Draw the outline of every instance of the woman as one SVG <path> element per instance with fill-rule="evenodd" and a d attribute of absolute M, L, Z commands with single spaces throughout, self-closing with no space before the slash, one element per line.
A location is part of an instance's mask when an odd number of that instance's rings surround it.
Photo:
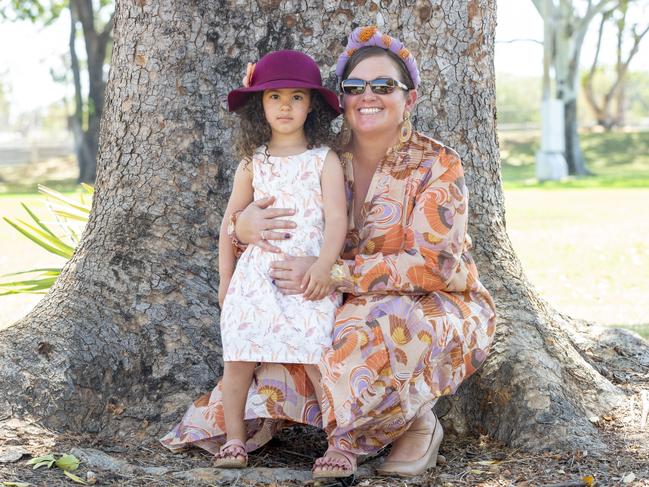
<path fill-rule="evenodd" d="M 332 345 L 320 363 L 324 396 L 321 414 L 300 366 L 275 364 L 258 368 L 248 398 L 248 450 L 258 447 L 289 420 L 323 426 L 328 435 L 329 449 L 314 465 L 314 477 L 345 477 L 356 471 L 356 455 L 373 453 L 392 443 L 392 450 L 378 473 L 403 476 L 418 475 L 435 464 L 443 429 L 431 409 L 438 397 L 450 394 L 484 362 L 496 328 L 493 301 L 478 279 L 477 269 L 469 253 L 467 193 L 459 156 L 449 148 L 411 129 L 410 113 L 416 101 L 419 76 L 415 60 L 398 40 L 381 33 L 374 27 L 356 28 L 338 62 L 337 73 L 341 81 L 341 102 L 344 113 L 344 160 L 350 200 L 348 236 L 342 256 L 332 270 L 332 284 L 347 295 L 337 314 Z M 211 394 L 199 399 L 162 443 L 173 449 L 193 444 L 215 452 L 223 439 L 222 408 L 219 385 Z M 268 199 L 232 216 L 229 228 L 236 246 L 242 241 L 273 249 L 270 240 L 290 238 L 290 210 L 267 208 L 273 201 Z M 271 272 L 276 286 L 286 293 L 301 293 L 300 280 L 315 258 L 289 256 L 275 264 Z"/>

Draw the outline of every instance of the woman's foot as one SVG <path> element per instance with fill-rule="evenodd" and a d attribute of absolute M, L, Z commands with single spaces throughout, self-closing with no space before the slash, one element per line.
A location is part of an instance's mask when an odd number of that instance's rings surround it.
<path fill-rule="evenodd" d="M 240 439 L 234 439 L 225 443 L 214 457 L 214 467 L 219 468 L 243 468 L 247 467 L 248 457 L 245 445 Z"/>
<path fill-rule="evenodd" d="M 316 459 L 312 470 L 313 474 L 313 478 L 338 478 L 351 476 L 356 472 L 357 468 L 356 455 L 339 449 L 334 447 L 329 447 L 323 457 Z"/>
<path fill-rule="evenodd" d="M 404 476 L 413 476 L 420 475 L 428 469 L 436 465 L 438 451 L 443 437 L 443 428 L 431 410 L 416 419 L 408 430 L 392 444 L 392 449 L 385 461 L 376 471 L 381 475 Z"/>

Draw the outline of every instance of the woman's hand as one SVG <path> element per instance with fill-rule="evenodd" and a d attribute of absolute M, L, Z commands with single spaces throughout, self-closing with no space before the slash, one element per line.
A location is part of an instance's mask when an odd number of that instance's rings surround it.
<path fill-rule="evenodd" d="M 270 276 L 273 278 L 275 286 L 284 294 L 301 294 L 306 290 L 302 286 L 302 282 L 308 270 L 316 262 L 317 258 L 313 256 L 304 256 L 298 257 L 286 256 L 285 259 L 271 263 L 271 267 Z"/>
<path fill-rule="evenodd" d="M 246 207 L 239 215 L 236 221 L 235 232 L 238 240 L 244 243 L 257 245 L 264 250 L 276 253 L 281 253 L 280 249 L 269 242 L 271 240 L 283 240 L 291 238 L 291 233 L 286 231 L 297 227 L 294 221 L 279 219 L 281 217 L 290 216 L 295 213 L 295 209 L 283 208 L 268 208 L 275 202 L 275 197 L 272 196 L 255 201 Z"/>
<path fill-rule="evenodd" d="M 304 298 L 307 300 L 319 300 L 324 298 L 331 293 L 333 289 L 331 275 L 331 266 L 324 262 L 318 259 L 307 271 L 304 276 L 301 283 L 302 288 L 305 289 L 304 294 Z"/>

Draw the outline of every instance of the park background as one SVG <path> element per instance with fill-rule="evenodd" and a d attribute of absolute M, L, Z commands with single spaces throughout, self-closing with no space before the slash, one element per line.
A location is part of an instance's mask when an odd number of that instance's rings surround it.
<path fill-rule="evenodd" d="M 623 326 L 647 334 L 646 306 L 647 274 L 646 215 L 648 182 L 647 143 L 646 60 L 645 46 L 641 44 L 624 83 L 623 122 L 609 130 L 599 127 L 581 95 L 578 109 L 580 134 L 588 168 L 594 175 L 541 183 L 535 180 L 534 156 L 540 145 L 540 114 L 543 23 L 531 0 L 498 3 L 499 20 L 496 56 L 499 133 L 509 233 L 527 275 L 551 305 L 565 314 L 612 326 Z M 73 199 L 90 197 L 78 189 L 78 165 L 74 154 L 78 140 L 69 130 L 87 129 L 98 107 L 84 100 L 81 128 L 74 120 L 74 80 L 69 71 L 69 11 L 60 10 L 61 18 L 43 27 L 44 14 L 37 10 L 22 12 L 34 16 L 37 24 L 1 22 L 2 59 L 4 129 L 1 210 L 11 219 L 30 219 L 18 202 L 25 202 L 50 225 L 55 221 L 34 189 L 41 182 Z M 540 485 L 539 475 L 548 481 L 572 478 L 560 485 L 593 485 L 595 477 L 601 485 L 613 485 L 608 481 L 647 486 L 646 435 L 642 414 L 636 414 L 640 393 L 624 401 L 625 408 L 579 419 L 597 425 L 597 434 L 613 434 L 617 447 L 605 456 L 597 456 L 590 441 L 582 450 L 535 456 L 514 448 L 496 452 L 501 446 L 484 436 L 467 438 L 469 446 L 447 442 L 448 467 L 436 479 L 454 477 L 456 485 L 511 485 L 511 479 L 523 479 L 522 485 Z M 2 221 L 2 266 L 8 272 L 63 264 L 64 259 L 43 252 Z M 616 354 L 605 354 L 596 371 L 624 373 L 612 380 L 621 387 L 635 387 L 647 377 L 643 364 L 606 338 L 606 334 L 630 341 L 627 332 L 602 332 L 594 326 L 603 349 L 615 347 Z M 207 458 L 166 455 L 136 441 L 133 449 L 125 451 L 122 458 L 145 465 L 171 465 L 184 476 L 189 459 L 197 466 L 207 465 Z M 29 429 L 30 455 L 54 451 L 75 453 L 71 445 L 95 445 L 96 439 L 71 433 L 53 439 L 46 429 Z M 553 327 L 531 320 L 522 313 L 507 317 L 508 308 L 501 306 L 501 336 L 534 326 L 547 345 L 559 338 L 554 329 L 568 324 L 553 315 Z M 604 36 L 596 87 L 600 97 L 613 77 L 616 39 L 610 26 Z M 0 296 L 0 311 L 6 327 L 30 310 L 40 296 Z M 646 3 L 608 0 L 607 5 L 629 9 L 626 33 L 637 23 L 636 33 L 645 30 Z M 512 367 L 518 353 L 525 370 L 542 364 L 529 359 L 549 357 L 538 343 L 527 340 L 525 346 L 535 344 L 529 356 L 523 348 L 512 352 L 502 371 Z M 17 465 L 1 471 L 13 479 L 34 479 L 42 486 L 44 475 L 66 481 L 62 475 Z M 592 20 L 581 58 L 580 78 L 589 72 L 596 45 L 598 17 Z M 544 410 L 538 421 L 517 430 L 531 433 L 536 448 L 547 444 L 549 426 Z M 36 325 L 41 340 L 35 352 L 48 356 L 48 342 L 57 324 L 45 318 Z M 499 426 L 521 420 L 507 407 L 523 403 L 513 399 L 491 411 Z M 84 69 L 91 61 L 83 59 L 85 44 L 78 30 L 74 42 L 81 66 L 80 86 L 85 94 L 90 84 Z M 110 18 L 111 2 L 71 0 L 76 5 L 95 5 L 104 9 L 94 17 L 99 31 Z M 575 396 L 586 396 L 597 389 L 572 367 L 562 380 L 585 384 Z M 51 376 L 55 363 L 38 358 L 33 377 Z M 23 387 L 27 401 L 52 403 L 48 388 L 43 395 Z M 560 0 L 561 5 L 590 6 L 601 3 L 588 0 Z M 79 328 L 92 329 L 87 316 L 94 310 L 83 307 Z M 311 454 L 323 448 L 303 450 L 301 467 L 308 470 Z M 487 477 L 500 473 L 502 482 L 478 484 L 477 477 Z M 518 367 L 508 379 L 512 381 L 531 378 Z M 123 411 L 110 402 L 105 411 L 121 416 Z M 547 398 L 562 407 L 566 403 L 552 393 Z M 1 427 L 11 421 L 0 421 L 0 439 L 10 438 Z M 528 389 L 544 390 L 545 376 L 538 388 L 535 381 Z M 13 1 L 15 8 L 39 3 Z M 72 332 L 72 348 L 82 341 Z M 575 347 L 575 353 L 594 350 L 590 347 Z M 27 327 L 5 329 L 5 336 Z M 85 415 L 87 407 L 83 398 L 78 407 Z M 158 355 L 148 352 L 138 352 L 143 358 Z M 110 66 L 101 62 L 104 78 Z M 617 11 L 609 21 L 621 22 Z M 485 80 L 491 81 L 491 70 L 485 70 Z M 126 343 L 119 341 L 118 352 L 122 353 Z M 84 458 L 84 468 L 96 465 Z M 621 356 L 624 367 L 613 363 Z M 143 456 L 130 458 L 135 449 Z M 459 8 L 473 3 L 461 1 Z M 516 347 L 515 339 L 506 345 Z"/>
<path fill-rule="evenodd" d="M 649 292 L 649 66 L 649 36 L 640 40 L 625 77 L 612 98 L 611 111 L 616 121 L 613 127 L 602 127 L 581 88 L 578 95 L 578 121 L 581 143 L 590 176 L 570 177 L 558 182 L 539 182 L 535 177 L 535 155 L 541 144 L 541 110 L 543 63 L 543 20 L 531 0 L 499 0 L 495 53 L 499 143 L 505 194 L 508 233 L 530 281 L 551 305 L 572 317 L 607 325 L 629 328 L 649 337 L 648 296 Z M 78 186 L 79 170 L 75 153 L 74 123 L 75 99 L 74 81 L 70 68 L 70 17 L 62 13 L 50 22 L 47 12 L 23 10 L 21 20 L 13 7 L 5 4 L 0 25 L 0 147 L 0 216 L 13 220 L 32 221 L 20 203 L 26 204 L 46 223 L 60 219 L 50 213 L 46 199 L 36 191 L 40 183 L 88 205 L 89 195 Z M 638 0 L 610 4 L 612 12 L 604 25 L 592 84 L 595 97 L 601 101 L 615 80 L 616 51 L 623 7 L 627 9 L 622 40 L 622 57 L 627 59 L 634 35 L 639 36 L 649 25 L 649 1 Z M 0 220 L 0 275 L 28 270 L 61 266 L 66 259 L 39 248 L 6 222 Z M 22 293 L 0 296 L 0 328 L 6 327 L 28 313 L 43 295 Z M 581 54 L 580 85 L 585 85 L 596 54 L 601 20 L 599 16 L 590 23 Z M 88 92 L 88 78 L 83 35 L 77 31 L 75 45 L 80 64 L 81 92 Z M 111 2 L 96 3 L 96 30 L 111 19 Z M 87 127 L 92 103 L 83 99 L 82 123 Z M 78 223 L 67 221 L 65 227 L 78 233 L 82 229 Z M 16 281 L 22 276 L 1 277 L 0 282 Z M 105 78 L 110 67 L 107 62 L 103 67 Z M 623 102 L 616 106 L 621 91 Z"/>

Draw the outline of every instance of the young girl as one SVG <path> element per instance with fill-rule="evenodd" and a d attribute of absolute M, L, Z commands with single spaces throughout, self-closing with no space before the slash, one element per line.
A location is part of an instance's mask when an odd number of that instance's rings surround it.
<path fill-rule="evenodd" d="M 330 121 L 340 113 L 336 94 L 323 87 L 318 66 L 308 55 L 295 51 L 276 51 L 265 56 L 254 66 L 249 67 L 243 87 L 228 94 L 229 111 L 237 111 L 240 117 L 239 147 L 244 157 L 236 170 L 233 187 L 221 227 L 219 247 L 219 300 L 222 310 L 220 323 L 223 348 L 224 372 L 222 384 L 224 413 L 227 441 L 216 455 L 215 466 L 225 468 L 241 468 L 247 465 L 245 414 L 246 398 L 258 362 L 302 363 L 321 403 L 320 376 L 316 365 L 324 348 L 331 345 L 334 314 L 341 298 L 329 288 L 331 269 L 339 255 L 347 229 L 346 203 L 343 172 L 339 158 L 324 143 L 330 139 Z M 268 252 L 255 245 L 248 246 L 235 265 L 235 254 L 226 230 L 228 223 L 233 224 L 237 214 L 253 200 L 271 196 L 275 197 L 275 206 L 295 209 L 293 220 L 297 225 L 290 238 L 277 243 L 285 256 L 319 256 L 302 281 L 303 295 L 285 295 L 280 292 L 269 275 L 271 262 L 282 258 L 282 254 Z"/>

